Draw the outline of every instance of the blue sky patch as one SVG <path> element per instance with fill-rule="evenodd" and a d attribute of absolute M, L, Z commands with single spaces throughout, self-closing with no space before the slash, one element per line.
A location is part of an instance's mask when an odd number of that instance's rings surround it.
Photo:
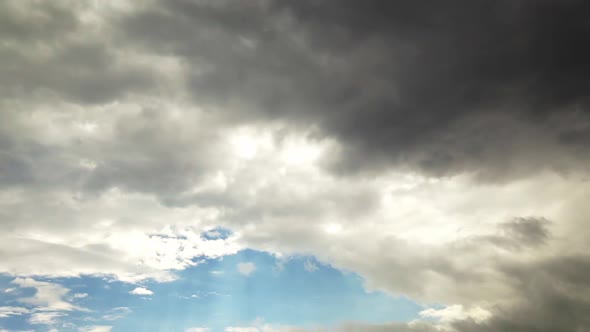
<path fill-rule="evenodd" d="M 219 227 L 217 227 L 202 233 L 202 237 L 207 240 L 227 239 L 228 237 L 232 235 L 232 231 L 228 229 Z"/>
<path fill-rule="evenodd" d="M 3 290 L 0 301 L 7 306 L 26 307 L 30 313 L 0 317 L 0 327 L 18 330 L 47 331 L 54 327 L 62 331 L 78 331 L 78 327 L 90 325 L 113 326 L 112 331 L 183 331 L 193 326 L 207 327 L 214 331 L 222 331 L 227 326 L 245 326 L 258 319 L 270 324 L 297 326 L 331 325 L 346 320 L 362 321 L 375 323 L 394 320 L 407 321 L 417 318 L 422 306 L 403 297 L 394 297 L 381 292 L 367 292 L 363 287 L 363 279 L 356 274 L 337 270 L 310 257 L 297 256 L 286 259 L 279 259 L 267 253 L 245 249 L 237 254 L 209 260 L 178 273 L 179 278 L 173 282 L 161 283 L 150 281 L 139 284 L 131 284 L 99 277 L 61 278 L 55 279 L 34 278 L 38 282 L 46 282 L 58 285 L 70 290 L 60 299 L 80 309 L 60 311 L 53 324 L 31 324 L 31 318 L 39 309 L 22 299 L 34 296 L 36 292 L 34 287 L 18 287 L 11 276 L 2 276 L 0 280 Z"/>

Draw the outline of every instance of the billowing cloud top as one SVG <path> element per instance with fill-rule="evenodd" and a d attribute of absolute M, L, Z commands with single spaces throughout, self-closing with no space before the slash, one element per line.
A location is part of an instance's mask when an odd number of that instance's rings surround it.
<path fill-rule="evenodd" d="M 292 322 L 228 324 L 227 331 L 323 330 L 360 331 L 584 331 L 590 328 L 590 260 L 588 243 L 590 139 L 590 23 L 590 2 L 574 0 L 463 0 L 441 1 L 266 0 L 58 1 L 10 0 L 0 4 L 0 274 L 11 277 L 10 287 L 37 289 L 35 294 L 0 304 L 0 319 L 28 315 L 30 323 L 52 327 L 67 313 L 90 310 L 73 303 L 93 296 L 69 296 L 59 278 L 100 278 L 134 285 L 123 292 L 147 298 L 155 293 L 144 282 L 174 282 L 185 269 L 247 249 L 267 252 L 282 261 L 298 255 L 315 256 L 302 267 L 306 273 L 321 274 L 318 262 L 361 275 L 365 288 L 412 299 L 425 307 L 414 321 L 406 323 L 344 322 L 328 327 L 307 324 L 291 328 Z M 258 278 L 260 264 L 245 260 L 232 268 L 248 280 Z M 85 331 L 111 331 L 112 326 L 103 322 L 75 328 Z M 198 324 L 190 331 L 210 331 Z"/>

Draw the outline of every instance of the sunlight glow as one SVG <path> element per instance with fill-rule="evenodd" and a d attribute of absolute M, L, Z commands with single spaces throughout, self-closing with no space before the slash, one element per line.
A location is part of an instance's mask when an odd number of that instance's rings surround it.
<path fill-rule="evenodd" d="M 342 232 L 342 225 L 341 225 L 337 223 L 331 223 L 324 225 L 324 231 L 329 234 L 337 234 L 341 232 Z"/>
<path fill-rule="evenodd" d="M 321 147 L 306 141 L 300 140 L 288 142 L 281 151 L 281 157 L 282 161 L 289 165 L 298 166 L 303 166 L 307 165 L 312 164 L 317 160 L 320 155 L 321 151 Z"/>

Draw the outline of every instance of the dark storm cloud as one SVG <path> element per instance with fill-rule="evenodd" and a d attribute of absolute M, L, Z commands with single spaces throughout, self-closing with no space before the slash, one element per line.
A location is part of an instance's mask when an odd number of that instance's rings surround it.
<path fill-rule="evenodd" d="M 546 227 L 548 221 L 541 218 L 523 218 L 521 217 L 501 225 L 502 229 L 509 237 L 522 244 L 534 246 L 544 244 L 548 238 L 549 233 Z"/>
<path fill-rule="evenodd" d="M 457 322 L 454 327 L 461 332 L 497 332 L 504 331 L 527 332 L 549 332 L 584 331 L 590 327 L 590 318 L 588 314 L 590 310 L 590 282 L 587 277 L 590 272 L 590 257 L 586 255 L 580 256 L 568 256 L 544 260 L 537 263 L 506 267 L 506 271 L 511 277 L 523 300 L 519 305 L 508 307 L 499 306 L 494 310 L 492 318 L 484 323 L 476 323 L 472 321 Z"/>
<path fill-rule="evenodd" d="M 318 1 L 198 2 L 180 1 L 162 1 L 159 7 L 145 10 L 123 20 L 120 27 L 122 33 L 148 50 L 181 55 L 192 68 L 191 92 L 196 102 L 220 106 L 237 118 L 256 116 L 319 125 L 324 134 L 338 138 L 344 145 L 342 153 L 331 161 L 332 168 L 343 172 L 380 169 L 393 163 L 439 175 L 474 170 L 489 178 L 526 174 L 543 168 L 580 169 L 579 164 L 588 159 L 588 78 L 590 71 L 590 49 L 585 41 L 590 29 L 586 15 L 590 5 L 582 1 L 343 1 Z"/>
<path fill-rule="evenodd" d="M 476 246 L 481 245 L 481 242 L 485 243 L 489 243 L 501 248 L 509 250 L 519 250 L 544 245 L 549 239 L 549 233 L 547 226 L 550 224 L 548 220 L 542 218 L 526 217 L 521 217 L 498 225 L 498 234 L 494 235 L 482 236 L 468 240 Z"/>
<path fill-rule="evenodd" d="M 215 107 L 220 113 L 236 121 L 280 120 L 296 126 L 317 126 L 320 134 L 338 139 L 342 147 L 324 161 L 333 170 L 342 173 L 383 170 L 393 165 L 439 176 L 474 171 L 487 180 L 527 175 L 540 169 L 581 170 L 590 159 L 590 119 L 587 93 L 590 51 L 584 40 L 590 29 L 584 15 L 590 8 L 584 1 L 414 1 L 281 1 L 223 2 L 176 0 L 144 4 L 127 12 L 105 14 L 100 29 L 82 19 L 83 5 L 44 3 L 33 6 L 11 1 L 2 4 L 2 92 L 3 97 L 21 98 L 39 93 L 55 94 L 78 103 L 108 103 L 133 94 L 153 96 L 172 89 L 152 67 L 134 59 L 134 54 L 179 58 L 193 102 L 202 107 Z"/>

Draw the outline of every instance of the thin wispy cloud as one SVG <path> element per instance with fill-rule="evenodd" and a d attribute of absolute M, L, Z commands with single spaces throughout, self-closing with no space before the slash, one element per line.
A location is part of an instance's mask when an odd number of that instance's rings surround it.
<path fill-rule="evenodd" d="M 256 269 L 256 265 L 252 262 L 244 262 L 238 264 L 237 267 L 239 273 L 245 276 L 248 276 L 252 274 Z"/>

